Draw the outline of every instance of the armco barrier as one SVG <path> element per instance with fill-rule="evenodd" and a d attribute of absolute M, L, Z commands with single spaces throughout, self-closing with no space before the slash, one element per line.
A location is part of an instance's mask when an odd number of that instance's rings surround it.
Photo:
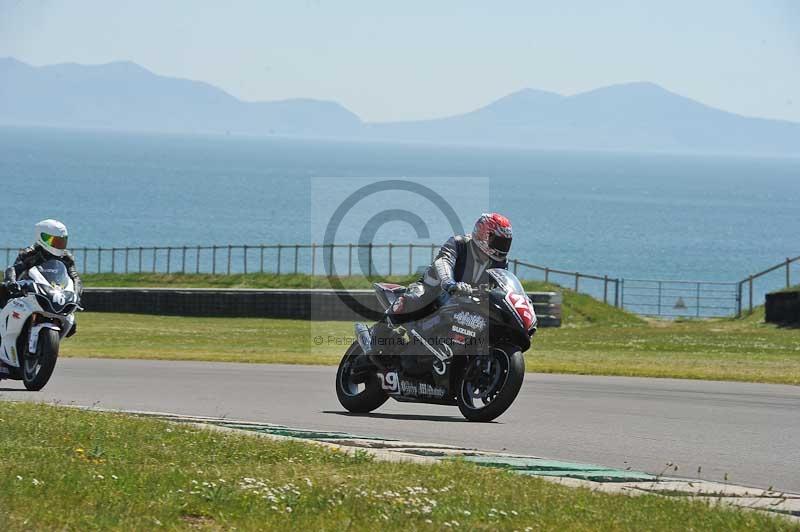
<path fill-rule="evenodd" d="M 156 288 L 86 288 L 83 293 L 82 304 L 87 311 L 210 317 L 253 317 L 299 319 L 342 321 L 355 321 L 363 319 L 342 302 L 336 290 L 316 289 L 196 289 Z M 541 327 L 558 327 L 561 323 L 562 296 L 557 292 L 531 292 L 531 297 Z M 379 310 L 379 305 L 372 290 L 348 290 L 348 294 L 367 307 Z"/>

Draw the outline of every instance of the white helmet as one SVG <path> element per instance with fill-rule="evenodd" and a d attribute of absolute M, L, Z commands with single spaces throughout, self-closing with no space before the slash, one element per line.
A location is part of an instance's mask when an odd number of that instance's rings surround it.
<path fill-rule="evenodd" d="M 51 219 L 47 219 L 37 223 L 35 227 L 35 243 L 51 254 L 59 257 L 63 256 L 67 247 L 68 233 L 66 226 L 62 222 Z"/>

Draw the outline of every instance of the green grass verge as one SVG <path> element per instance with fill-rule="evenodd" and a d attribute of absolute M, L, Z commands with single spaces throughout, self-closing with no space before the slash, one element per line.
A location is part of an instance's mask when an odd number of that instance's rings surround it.
<path fill-rule="evenodd" d="M 163 529 L 427 530 L 451 528 L 495 530 L 790 530 L 791 522 L 758 513 L 712 506 L 707 502 L 682 500 L 649 495 L 634 497 L 567 488 L 543 480 L 457 462 L 432 466 L 374 461 L 364 454 L 350 456 L 303 442 L 276 441 L 115 414 L 90 412 L 40 405 L 0 402 L 0 530 L 143 530 Z"/>

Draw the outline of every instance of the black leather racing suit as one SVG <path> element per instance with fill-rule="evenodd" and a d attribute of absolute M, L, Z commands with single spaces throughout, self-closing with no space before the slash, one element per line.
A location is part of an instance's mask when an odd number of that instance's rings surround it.
<path fill-rule="evenodd" d="M 409 285 L 404 295 L 399 298 L 387 314 L 391 321 L 395 323 L 417 319 L 428 313 L 429 308 L 437 299 L 448 284 L 464 282 L 474 286 L 489 281 L 485 273 L 487 269 L 498 268 L 507 269 L 508 262 L 492 260 L 473 244 L 471 235 L 458 235 L 450 238 L 440 249 L 435 259 L 419 280 Z"/>
<path fill-rule="evenodd" d="M 4 275 L 4 283 L 0 290 L 0 309 L 6 304 L 10 295 L 5 285 L 6 283 L 15 282 L 22 273 L 32 268 L 42 264 L 50 260 L 60 260 L 65 266 L 67 271 L 75 286 L 75 291 L 79 296 L 82 292 L 82 283 L 75 265 L 74 257 L 67 251 L 60 257 L 54 256 L 39 246 L 35 245 L 22 249 L 19 253 L 13 265 L 7 268 Z"/>

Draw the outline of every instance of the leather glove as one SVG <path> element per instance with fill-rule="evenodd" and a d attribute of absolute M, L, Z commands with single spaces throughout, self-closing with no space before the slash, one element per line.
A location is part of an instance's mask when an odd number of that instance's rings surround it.
<path fill-rule="evenodd" d="M 473 291 L 472 287 L 469 283 L 463 282 L 452 282 L 452 284 L 448 284 L 446 288 L 447 292 L 452 295 L 459 296 L 467 296 L 471 295 Z"/>
<path fill-rule="evenodd" d="M 9 294 L 13 297 L 21 293 L 21 288 L 17 281 L 5 281 L 4 285 Z"/>

